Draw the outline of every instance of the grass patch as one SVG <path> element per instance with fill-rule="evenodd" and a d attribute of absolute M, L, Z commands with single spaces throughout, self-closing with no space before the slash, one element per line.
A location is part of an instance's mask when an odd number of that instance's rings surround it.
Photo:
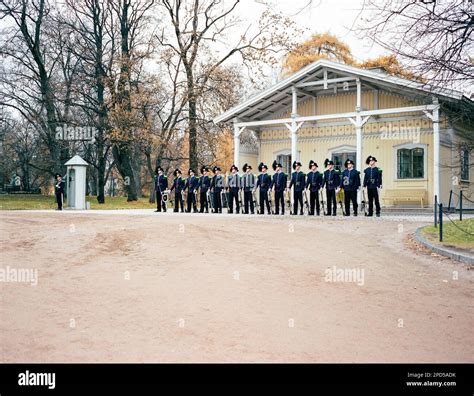
<path fill-rule="evenodd" d="M 2 194 L 0 197 L 0 210 L 24 210 L 55 209 L 57 207 L 54 196 L 22 194 Z M 98 204 L 96 196 L 89 196 L 85 198 L 91 205 L 91 209 L 102 209 L 106 210 L 121 209 L 153 209 L 157 205 L 148 203 L 148 197 L 139 199 L 138 201 L 127 202 L 126 197 L 105 197 L 105 204 Z"/>
<path fill-rule="evenodd" d="M 474 251 L 474 218 L 466 219 L 462 221 L 457 220 L 455 223 L 458 227 L 451 223 L 448 219 L 444 218 L 443 225 L 443 242 L 439 242 L 439 228 L 435 228 L 434 226 L 427 226 L 421 229 L 421 234 L 428 240 L 447 247 L 453 247 Z M 460 228 L 466 231 L 473 235 L 469 235 L 461 231 Z"/>

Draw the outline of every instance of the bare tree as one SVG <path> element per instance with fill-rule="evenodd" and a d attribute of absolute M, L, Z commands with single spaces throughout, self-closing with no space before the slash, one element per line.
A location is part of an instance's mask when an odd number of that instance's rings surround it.
<path fill-rule="evenodd" d="M 115 119 L 113 143 L 113 153 L 116 166 L 124 180 L 129 201 L 138 199 L 139 189 L 139 177 L 133 163 L 134 154 L 133 149 L 133 135 L 137 128 L 136 121 L 132 113 L 131 93 L 133 68 L 137 68 L 142 60 L 151 53 L 150 42 L 142 37 L 147 35 L 145 27 L 149 17 L 149 12 L 154 5 L 154 0 L 108 0 L 118 25 L 120 48 L 118 79 L 116 89 L 111 89 L 115 113 Z"/>
<path fill-rule="evenodd" d="M 362 21 L 357 28 L 363 37 L 368 37 L 378 44 L 400 57 L 411 69 L 414 73 L 424 77 L 433 86 L 465 88 L 474 82 L 474 35 L 474 6 L 472 1 L 460 0 L 444 1 L 426 0 L 422 1 L 416 0 L 391 1 L 386 0 L 364 0 L 362 14 Z"/>
<path fill-rule="evenodd" d="M 196 169 L 198 165 L 198 101 L 202 96 L 208 81 L 215 72 L 227 61 L 238 55 L 243 64 L 276 61 L 273 55 L 290 48 L 289 30 L 292 25 L 289 19 L 272 13 L 268 10 L 263 14 L 257 27 L 247 26 L 241 33 L 238 40 L 234 43 L 222 42 L 228 32 L 239 27 L 243 23 L 234 13 L 241 0 L 226 1 L 220 0 L 195 0 L 191 1 L 171 0 L 163 0 L 161 4 L 165 12 L 166 19 L 170 22 L 171 32 L 164 30 L 157 37 L 160 44 L 170 49 L 181 61 L 181 65 L 186 79 L 187 113 L 188 111 L 187 128 L 189 151 L 189 167 Z M 226 49 L 219 54 L 214 51 L 214 56 L 208 56 L 210 46 L 217 43 L 223 45 Z"/>
<path fill-rule="evenodd" d="M 107 0 L 67 0 L 66 5 L 60 20 L 60 24 L 65 25 L 72 34 L 78 34 L 80 38 L 73 49 L 80 62 L 78 87 L 74 95 L 73 104 L 85 114 L 87 122 L 93 125 L 96 129 L 95 144 L 95 153 L 89 157 L 89 161 L 96 171 L 97 189 L 97 199 L 99 203 L 105 203 L 105 188 L 107 159 L 109 155 L 111 146 L 107 134 L 111 127 L 108 118 L 109 109 L 111 100 L 107 101 L 107 80 L 111 78 L 112 69 L 116 54 L 115 39 L 115 30 L 111 7 Z"/>
<path fill-rule="evenodd" d="M 0 47 L 0 54 L 9 60 L 15 66 L 3 71 L 1 75 L 2 95 L 0 99 L 0 103 L 16 110 L 27 120 L 36 126 L 41 135 L 41 139 L 48 149 L 48 159 L 43 166 L 43 171 L 53 174 L 62 170 L 62 159 L 60 153 L 60 143 L 55 139 L 56 128 L 58 124 L 58 109 L 53 90 L 52 78 L 56 62 L 50 55 L 51 48 L 44 31 L 48 16 L 52 10 L 47 0 L 0 0 L 0 19 L 7 21 L 9 25 L 2 31 L 2 41 Z"/>

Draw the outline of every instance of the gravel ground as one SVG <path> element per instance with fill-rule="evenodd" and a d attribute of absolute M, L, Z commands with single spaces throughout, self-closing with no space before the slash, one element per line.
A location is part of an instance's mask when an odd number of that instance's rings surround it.
<path fill-rule="evenodd" d="M 386 215 L 381 218 L 324 218 L 156 213 L 150 210 L 94 211 L 81 212 L 29 211 L 0 211 L 1 272 L 10 274 L 9 282 L 0 281 L 0 361 L 9 362 L 474 362 L 474 276 L 469 267 L 427 252 L 412 241 L 411 235 L 417 227 L 432 221 L 428 215 Z M 10 277 L 20 269 L 37 270 L 37 282 L 15 282 Z"/>

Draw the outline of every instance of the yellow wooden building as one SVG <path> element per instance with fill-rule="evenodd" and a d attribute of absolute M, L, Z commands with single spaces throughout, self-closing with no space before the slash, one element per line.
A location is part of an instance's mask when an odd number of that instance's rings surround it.
<path fill-rule="evenodd" d="M 316 161 L 321 172 L 325 158 L 333 159 L 339 168 L 347 158 L 354 159 L 357 169 L 364 170 L 366 156 L 372 155 L 377 158 L 379 167 L 383 169 L 383 188 L 381 192 L 382 203 L 386 206 L 431 206 L 436 194 L 442 202 L 447 203 L 451 189 L 458 195 L 461 189 L 467 198 L 474 199 L 474 172 L 470 169 L 473 159 L 473 154 L 460 136 L 461 131 L 473 134 L 474 102 L 459 91 L 432 89 L 420 83 L 392 76 L 380 69 L 363 69 L 326 60 L 319 60 L 217 117 L 214 122 L 218 124 L 232 124 L 234 129 L 234 161 L 236 165 L 251 164 L 256 172 L 258 163 L 263 162 L 270 166 L 274 159 L 282 163 L 287 173 L 291 173 L 291 164 L 294 159 L 301 161 L 306 169 L 310 160 Z"/>

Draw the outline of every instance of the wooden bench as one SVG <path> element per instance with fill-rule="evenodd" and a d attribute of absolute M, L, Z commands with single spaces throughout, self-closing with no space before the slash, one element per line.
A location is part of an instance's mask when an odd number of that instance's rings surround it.
<path fill-rule="evenodd" d="M 388 189 L 383 191 L 383 200 L 388 200 L 394 203 L 400 201 L 416 202 L 420 202 L 421 208 L 424 208 L 423 201 L 427 202 L 427 191 L 422 189 Z"/>

